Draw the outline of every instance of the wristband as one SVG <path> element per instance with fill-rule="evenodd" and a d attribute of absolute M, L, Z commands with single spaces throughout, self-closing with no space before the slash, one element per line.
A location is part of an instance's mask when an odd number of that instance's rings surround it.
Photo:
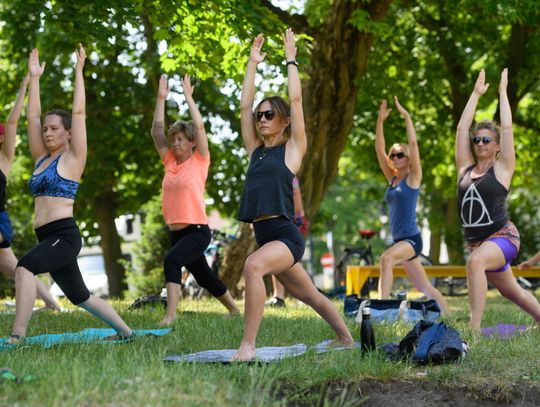
<path fill-rule="evenodd" d="M 297 67 L 299 66 L 298 62 L 295 60 L 289 60 L 291 61 L 286 61 L 286 64 L 285 65 L 287 66 L 291 65 L 295 65 Z"/>

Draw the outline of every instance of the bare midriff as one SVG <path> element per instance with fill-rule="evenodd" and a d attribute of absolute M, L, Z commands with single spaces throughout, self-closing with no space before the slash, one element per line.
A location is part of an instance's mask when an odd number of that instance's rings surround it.
<path fill-rule="evenodd" d="M 262 215 L 255 219 L 253 222 L 256 222 L 269 219 L 280 217 L 280 215 Z"/>
<path fill-rule="evenodd" d="M 35 200 L 34 229 L 57 220 L 73 217 L 73 210 L 74 200 L 69 198 L 46 196 L 37 196 Z"/>

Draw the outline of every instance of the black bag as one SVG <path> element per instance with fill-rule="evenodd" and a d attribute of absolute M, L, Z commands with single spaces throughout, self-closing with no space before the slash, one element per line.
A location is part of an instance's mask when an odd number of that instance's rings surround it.
<path fill-rule="evenodd" d="M 371 308 L 371 320 L 374 322 L 395 322 L 400 320 L 412 322 L 416 322 L 422 320 L 436 321 L 440 316 L 441 311 L 435 300 L 421 301 L 415 301 L 391 299 L 379 300 L 359 298 L 356 294 L 346 296 L 344 303 L 344 312 L 347 317 L 352 318 L 356 318 L 356 322 L 361 323 L 361 310 L 365 307 Z"/>
<path fill-rule="evenodd" d="M 468 348 L 466 343 L 462 341 L 460 335 L 454 328 L 447 326 L 444 322 L 438 323 L 423 320 L 418 322 L 399 344 L 389 344 L 382 346 L 388 357 L 393 360 L 398 360 L 406 358 L 410 356 L 415 363 L 422 364 L 426 364 L 430 363 L 439 364 L 443 364 L 457 360 L 464 355 Z"/>
<path fill-rule="evenodd" d="M 145 308 L 156 309 L 157 307 L 161 307 L 166 308 L 167 304 L 167 298 L 155 295 L 149 295 L 144 297 L 136 299 L 128 308 L 132 310 L 137 309 Z"/>

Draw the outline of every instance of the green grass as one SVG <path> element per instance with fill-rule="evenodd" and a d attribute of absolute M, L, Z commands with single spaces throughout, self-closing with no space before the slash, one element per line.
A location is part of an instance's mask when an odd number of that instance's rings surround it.
<path fill-rule="evenodd" d="M 346 384 L 368 378 L 384 381 L 396 379 L 432 381 L 433 386 L 465 386 L 479 397 L 496 388 L 502 399 L 515 383 L 534 384 L 540 380 L 540 334 L 537 330 L 506 341 L 474 337 L 466 331 L 468 307 L 466 298 L 450 299 L 452 313 L 447 322 L 458 329 L 471 348 L 471 352 L 462 362 L 443 366 L 419 367 L 403 362 L 390 362 L 377 352 L 364 357 L 359 350 L 338 351 L 320 355 L 312 353 L 263 366 L 245 365 L 216 365 L 169 363 L 161 361 L 164 356 L 213 349 L 237 348 L 243 331 L 243 318 L 227 318 L 222 307 L 216 300 L 181 301 L 179 317 L 172 333 L 164 337 L 140 337 L 128 344 L 74 344 L 57 346 L 47 350 L 35 346 L 0 352 L 0 367 L 10 368 L 19 375 L 31 374 L 37 377 L 35 381 L 18 385 L 10 382 L 0 382 L 0 405 L 48 406 L 159 405 L 203 406 L 210 405 L 243 406 L 277 406 L 292 403 L 329 406 L 346 404 Z M 308 307 L 296 305 L 290 298 L 286 309 L 267 309 L 258 336 L 258 346 L 283 346 L 298 343 L 314 344 L 334 336 L 327 325 Z M 101 323 L 85 312 L 55 314 L 48 312 L 34 313 L 28 335 L 74 331 L 90 327 L 104 327 Z M 491 292 L 483 326 L 492 326 L 498 323 L 531 324 L 532 319 L 505 300 Z M 134 329 L 155 328 L 162 315 L 161 311 L 144 310 L 128 311 L 126 303 L 114 303 L 116 308 Z M 400 324 L 376 325 L 377 344 L 399 341 L 409 330 L 410 325 Z M 0 315 L 1 327 L 0 335 L 8 336 L 14 315 Z M 341 388 L 335 384 L 343 383 L 343 395 L 329 394 L 328 387 Z M 349 325 L 355 338 L 359 338 L 359 327 L 349 320 Z"/>

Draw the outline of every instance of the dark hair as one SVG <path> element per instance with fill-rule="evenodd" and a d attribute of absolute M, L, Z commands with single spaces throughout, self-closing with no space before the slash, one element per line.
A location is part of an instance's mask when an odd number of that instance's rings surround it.
<path fill-rule="evenodd" d="M 175 133 L 181 132 L 185 134 L 186 138 L 190 141 L 194 141 L 195 137 L 195 129 L 192 121 L 187 122 L 180 120 L 174 123 L 170 126 L 168 130 L 167 135 L 169 139 L 169 142 L 172 142 L 172 138 Z"/>
<path fill-rule="evenodd" d="M 483 121 L 476 123 L 474 127 L 472 128 L 470 132 L 471 138 L 475 136 L 477 132 L 483 129 L 486 129 L 492 132 L 493 135 L 495 140 L 499 145 L 500 143 L 501 128 L 497 125 L 498 124 L 494 121 L 488 120 L 483 120 Z"/>
<path fill-rule="evenodd" d="M 71 113 L 65 110 L 61 109 L 54 109 L 49 111 L 44 114 L 44 118 L 48 116 L 55 115 L 59 116 L 61 118 L 62 122 L 63 125 L 66 130 L 70 130 L 72 125 L 72 117 Z"/>
<path fill-rule="evenodd" d="M 254 117 L 258 113 L 261 105 L 266 101 L 268 101 L 272 107 L 272 109 L 280 120 L 285 121 L 290 117 L 290 107 L 288 103 L 282 98 L 278 96 L 270 96 L 272 97 L 267 97 L 261 100 L 254 110 Z M 290 123 L 285 129 L 284 136 L 287 141 L 290 137 L 291 129 L 290 130 Z"/>

